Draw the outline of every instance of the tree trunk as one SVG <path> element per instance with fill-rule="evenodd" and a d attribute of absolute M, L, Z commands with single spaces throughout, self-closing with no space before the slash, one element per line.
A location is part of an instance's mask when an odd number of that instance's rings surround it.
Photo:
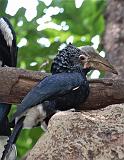
<path fill-rule="evenodd" d="M 39 159 L 46 160 L 124 160 L 124 109 L 123 105 L 116 105 L 111 108 L 110 106 L 105 109 L 101 111 L 94 111 L 79 113 L 75 113 L 65 112 L 59 113 L 53 116 L 50 122 L 48 127 L 48 131 L 39 140 L 27 157 L 27 160 L 41 160 Z M 119 72 L 119 78 L 124 78 L 124 59 L 123 54 L 124 56 L 124 0 L 109 0 L 107 6 L 105 17 L 106 21 L 106 29 L 103 42 L 105 50 L 109 53 L 108 56 Z M 107 77 L 111 77 L 113 75 L 107 75 Z"/>
<path fill-rule="evenodd" d="M 124 1 L 122 0 L 112 0 L 114 1 L 109 0 L 106 11 L 105 15 L 106 23 L 106 28 L 103 41 L 103 44 L 107 54 L 107 57 L 112 63 L 116 68 L 119 73 L 118 79 L 119 78 L 124 78 Z M 108 77 L 112 77 L 114 75 L 110 74 L 106 76 Z"/>

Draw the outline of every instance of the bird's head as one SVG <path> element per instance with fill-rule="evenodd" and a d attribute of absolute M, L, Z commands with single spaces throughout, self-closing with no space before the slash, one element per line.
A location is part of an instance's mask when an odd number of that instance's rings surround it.
<path fill-rule="evenodd" d="M 115 74 L 119 74 L 118 73 L 114 67 L 108 62 L 108 60 L 102 57 L 97 53 L 99 52 L 92 47 L 90 46 L 85 46 L 80 49 L 81 50 L 79 56 L 79 60 L 80 62 L 83 66 L 83 68 L 88 69 L 88 68 L 92 70 L 95 69 L 102 71 L 106 71 L 111 72 Z"/>
<path fill-rule="evenodd" d="M 59 52 L 59 53 L 55 58 L 52 64 L 51 71 L 53 74 L 58 73 L 65 72 L 69 72 L 69 71 L 74 69 L 77 66 L 82 66 L 82 68 L 86 69 L 86 73 L 91 70 L 95 69 L 99 70 L 113 72 L 111 73 L 117 74 L 117 72 L 111 64 L 104 58 L 102 58 L 94 48 L 90 46 L 85 46 L 81 48 L 80 49 L 76 47 L 71 44 L 68 44 L 65 48 L 60 51 Z"/>

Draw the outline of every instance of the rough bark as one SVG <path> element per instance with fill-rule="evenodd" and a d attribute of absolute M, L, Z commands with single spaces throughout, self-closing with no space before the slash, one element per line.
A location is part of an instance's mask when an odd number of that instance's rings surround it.
<path fill-rule="evenodd" d="M 23 98 L 29 91 L 34 86 L 42 79 L 46 76 L 48 75 L 43 73 L 42 73 L 38 71 L 29 71 L 17 68 L 7 67 L 4 67 L 0 68 L 0 102 L 4 102 L 12 104 L 20 103 Z"/>
<path fill-rule="evenodd" d="M 20 103 L 23 98 L 31 89 L 34 86 L 42 79 L 46 76 L 48 75 L 40 72 L 28 71 L 21 69 L 5 67 L 6 68 L 0 68 L 0 85 L 1 83 L 0 92 L 0 102 L 10 103 L 14 104 Z M 81 111 L 82 110 L 86 110 L 97 109 L 103 108 L 111 104 L 115 104 L 124 102 L 124 81 L 120 80 L 104 79 L 98 79 L 96 80 L 89 80 L 90 84 L 90 94 L 86 102 L 80 106 Z"/>
<path fill-rule="evenodd" d="M 107 54 L 107 58 L 110 60 L 117 70 L 118 70 L 119 74 L 118 78 L 124 78 L 124 1 L 122 0 L 112 0 L 114 1 L 109 0 L 108 3 L 105 15 L 106 23 L 106 27 L 103 42 L 103 44 Z M 108 77 L 112 77 L 114 75 L 110 74 L 106 76 Z"/>
<path fill-rule="evenodd" d="M 54 115 L 49 124 L 48 128 L 48 132 L 41 137 L 28 156 L 26 160 L 33 160 L 37 159 L 48 160 L 97 160 L 124 160 L 124 105 L 112 105 L 101 111 L 97 110 L 98 111 L 94 111 L 79 113 L 70 113 L 68 112 Z M 112 0 L 114 1 L 109 0 L 107 6 L 105 18 L 106 20 L 106 28 L 104 36 L 103 44 L 107 53 L 109 53 L 108 57 L 112 62 L 119 72 L 119 78 L 124 78 L 124 65 L 123 67 L 124 61 L 124 0 Z M 114 75 L 107 74 L 107 77 L 110 77 Z M 122 92 L 120 89 L 120 93 Z"/>

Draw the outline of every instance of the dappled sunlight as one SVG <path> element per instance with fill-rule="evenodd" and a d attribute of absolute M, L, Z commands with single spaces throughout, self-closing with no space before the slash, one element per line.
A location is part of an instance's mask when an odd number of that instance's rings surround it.
<path fill-rule="evenodd" d="M 60 13 L 63 13 L 64 11 L 64 9 L 62 8 L 60 8 L 56 6 L 54 7 L 50 7 L 43 10 L 45 11 L 43 11 L 47 16 L 51 16 L 56 15 Z"/>
<path fill-rule="evenodd" d="M 8 0 L 8 4 L 6 9 L 6 13 L 12 15 L 10 16 L 14 16 L 17 12 L 19 9 L 20 8 L 22 7 L 26 9 L 25 15 L 28 21 L 30 21 L 35 17 L 37 16 L 37 8 L 36 8 L 38 4 L 38 0 L 30 0 L 30 4 L 29 1 L 21 0 L 12 0 L 14 1 Z"/>
<path fill-rule="evenodd" d="M 65 48 L 67 44 L 66 43 L 62 43 L 59 47 L 58 51 L 59 50 L 61 50 Z"/>
<path fill-rule="evenodd" d="M 51 22 L 52 20 L 52 16 L 55 15 L 60 14 L 58 13 L 63 13 L 64 11 L 64 9 L 63 8 L 55 7 L 49 7 L 48 9 L 44 9 L 44 11 L 42 11 L 46 14 L 41 17 L 42 18 L 37 19 L 37 23 L 40 25 L 37 27 L 38 32 L 39 31 L 49 28 L 54 29 L 59 31 L 63 29 L 64 30 L 68 30 L 69 28 L 69 27 L 64 20 L 63 22 L 62 20 L 61 24 L 57 24 L 53 22 Z"/>
<path fill-rule="evenodd" d="M 86 37 L 84 36 L 82 36 L 81 39 L 82 42 L 85 42 L 86 41 Z"/>
<path fill-rule="evenodd" d="M 97 70 L 94 70 L 91 75 L 90 78 L 93 79 L 99 78 L 100 74 L 101 73 Z"/>
<path fill-rule="evenodd" d="M 38 31 L 40 31 L 44 30 L 48 28 L 54 29 L 60 31 L 62 28 L 62 26 L 57 24 L 53 22 L 44 23 L 42 22 L 37 28 Z"/>
<path fill-rule="evenodd" d="M 105 56 L 105 52 L 103 51 L 102 50 L 99 54 L 100 56 L 104 58 Z"/>
<path fill-rule="evenodd" d="M 85 0 L 75 0 L 75 4 L 76 8 L 80 8 L 84 1 Z"/>
<path fill-rule="evenodd" d="M 27 39 L 26 38 L 22 38 L 18 44 L 17 45 L 20 49 L 21 47 L 26 46 L 27 43 Z"/>
<path fill-rule="evenodd" d="M 50 46 L 50 42 L 48 38 L 43 37 L 43 38 L 38 39 L 37 42 L 43 46 L 48 47 Z"/>
<path fill-rule="evenodd" d="M 99 35 L 95 35 L 97 36 L 92 37 L 91 42 L 94 44 L 92 46 L 96 49 L 97 49 L 100 43 L 100 39 Z"/>
<path fill-rule="evenodd" d="M 75 36 L 69 36 L 66 41 L 67 44 L 72 43 L 73 43 L 74 37 Z"/>
<path fill-rule="evenodd" d="M 60 24 L 63 30 L 66 31 L 70 28 L 69 27 L 66 22 L 67 21 L 62 21 L 61 24 Z"/>
<path fill-rule="evenodd" d="M 44 23 L 52 21 L 52 20 L 51 16 L 47 16 L 46 14 L 44 15 L 40 18 L 38 18 L 36 22 L 40 25 L 41 24 L 42 25 Z"/>
<path fill-rule="evenodd" d="M 21 19 L 17 24 L 17 26 L 21 27 L 22 25 L 23 27 L 23 21 Z"/>
<path fill-rule="evenodd" d="M 37 62 L 32 62 L 31 61 L 30 66 L 36 66 L 37 64 Z"/>
<path fill-rule="evenodd" d="M 49 6 L 52 2 L 52 0 L 38 0 L 44 2 L 46 6 Z"/>

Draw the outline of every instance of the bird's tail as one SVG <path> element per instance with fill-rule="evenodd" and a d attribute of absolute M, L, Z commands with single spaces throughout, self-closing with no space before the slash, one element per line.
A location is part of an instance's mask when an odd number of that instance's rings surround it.
<path fill-rule="evenodd" d="M 11 134 L 11 130 L 9 125 L 9 121 L 7 116 L 10 110 L 11 106 L 10 104 L 0 103 L 0 136 L 9 136 Z"/>
<path fill-rule="evenodd" d="M 12 146 L 16 141 L 20 133 L 22 128 L 24 127 L 27 128 L 31 128 L 43 125 L 44 126 L 44 130 L 46 130 L 46 126 L 47 126 L 49 121 L 53 114 L 57 113 L 56 112 L 53 108 L 53 103 L 52 103 L 48 101 L 41 104 L 40 104 L 28 110 L 26 114 L 18 119 L 18 121 L 16 117 L 17 122 L 16 123 L 12 133 L 10 137 L 3 153 L 2 159 L 0 160 L 4 160 L 4 159 L 12 147 Z M 15 119 L 13 119 L 12 123 L 12 125 L 15 120 Z"/>
<path fill-rule="evenodd" d="M 12 148 L 13 145 L 16 141 L 20 133 L 23 126 L 23 122 L 25 118 L 24 116 L 20 118 L 16 124 L 10 137 L 9 138 L 9 139 L 6 146 L 5 145 L 5 149 L 2 156 L 1 160 L 4 160 L 6 156 Z"/>

